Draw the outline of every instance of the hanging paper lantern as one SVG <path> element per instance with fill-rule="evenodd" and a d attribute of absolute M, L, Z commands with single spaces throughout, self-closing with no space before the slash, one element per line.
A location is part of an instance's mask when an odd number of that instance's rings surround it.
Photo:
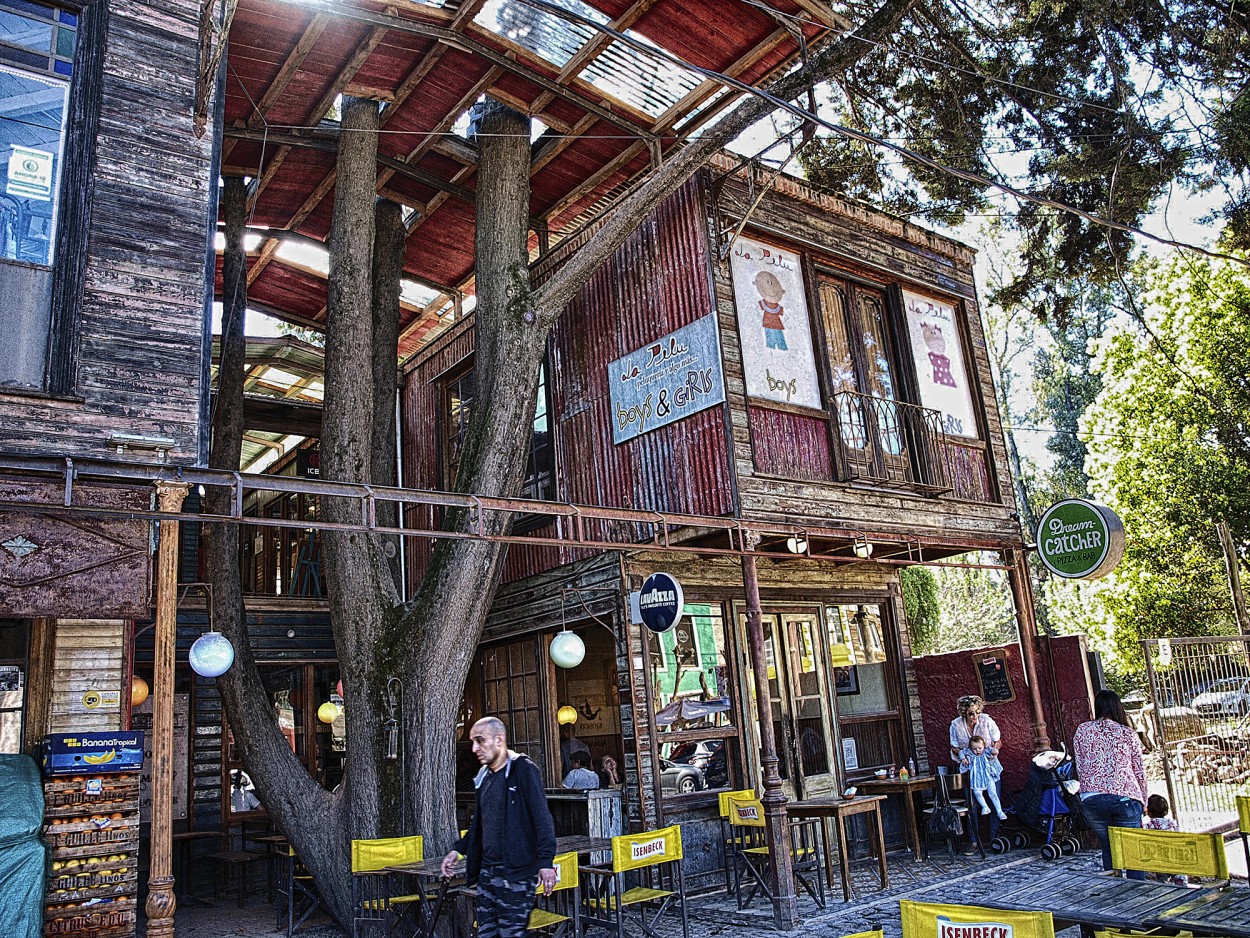
<path fill-rule="evenodd" d="M 337 719 L 341 712 L 339 706 L 333 702 L 328 701 L 321 704 L 317 711 L 317 717 L 322 723 L 331 724 Z"/>
<path fill-rule="evenodd" d="M 558 633 L 554 636 L 550 644 L 549 653 L 551 660 L 559 667 L 568 669 L 576 667 L 584 660 L 586 649 L 583 640 L 576 633 L 565 630 Z"/>
<path fill-rule="evenodd" d="M 188 654 L 188 660 L 193 670 L 200 676 L 214 678 L 224 674 L 233 663 L 235 652 L 229 640 L 221 633 L 210 631 L 199 637 L 193 644 Z"/>
<path fill-rule="evenodd" d="M 576 709 L 568 705 L 561 706 L 557 713 L 557 718 L 560 725 L 571 725 L 576 723 L 578 716 Z"/>
<path fill-rule="evenodd" d="M 336 685 L 336 692 L 340 698 L 344 697 L 342 680 L 340 678 Z"/>
<path fill-rule="evenodd" d="M 131 705 L 133 709 L 140 706 L 148 699 L 150 692 L 149 684 L 139 675 L 132 676 L 131 695 Z"/>

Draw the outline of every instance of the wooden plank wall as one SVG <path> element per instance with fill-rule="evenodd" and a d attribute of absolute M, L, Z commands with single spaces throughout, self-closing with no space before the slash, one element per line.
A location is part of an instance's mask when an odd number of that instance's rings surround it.
<path fill-rule="evenodd" d="M 992 460 L 990 484 L 997 487 L 1002 500 L 993 504 L 957 500 L 949 495 L 933 498 L 878 486 L 837 484 L 815 461 L 828 446 L 805 445 L 803 456 L 780 454 L 772 474 L 759 473 L 760 458 L 779 452 L 779 444 L 750 415 L 756 408 L 747 400 L 731 271 L 728 259 L 713 266 L 727 391 L 730 402 L 735 468 L 743 517 L 852 527 L 1019 544 L 1021 531 L 1012 516 L 1015 505 L 974 280 L 974 252 L 940 236 L 880 213 L 814 193 L 793 180 L 779 180 L 751 214 L 746 234 L 782 245 L 790 237 L 789 247 L 882 284 L 896 283 L 949 296 L 962 303 L 967 315 L 967 345 L 974 361 Z M 731 230 L 749 208 L 754 195 L 739 177 L 726 181 L 713 207 L 714 228 Z M 815 307 L 817 291 L 811 287 L 808 302 Z M 820 323 L 813 307 L 813 329 Z"/>
<path fill-rule="evenodd" d="M 0 451 L 108 457 L 107 437 L 114 431 L 169 437 L 177 441 L 168 460 L 195 464 L 202 456 L 201 397 L 206 379 L 205 348 L 206 259 L 214 211 L 213 134 L 197 139 L 192 132 L 192 111 L 198 61 L 198 0 L 111 0 L 93 183 L 94 195 L 81 311 L 79 364 L 75 400 L 0 394 Z M 156 461 L 155 453 L 131 451 L 126 458 Z"/>
<path fill-rule="evenodd" d="M 53 673 L 47 733 L 112 731 L 121 729 L 121 705 L 129 706 L 129 692 L 120 695 L 118 707 L 87 709 L 83 703 L 83 696 L 88 690 L 121 692 L 125 669 L 124 656 L 125 621 L 119 620 L 61 619 L 55 624 Z"/>

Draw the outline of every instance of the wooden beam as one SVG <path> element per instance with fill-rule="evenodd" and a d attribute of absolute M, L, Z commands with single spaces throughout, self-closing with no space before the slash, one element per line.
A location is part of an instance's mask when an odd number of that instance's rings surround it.
<path fill-rule="evenodd" d="M 801 9 L 816 19 L 819 23 L 841 32 L 850 31 L 853 27 L 849 20 L 834 11 L 828 6 L 818 0 L 794 0 Z"/>
<path fill-rule="evenodd" d="M 329 87 L 308 113 L 304 123 L 311 124 L 319 123 L 329 111 L 336 99 L 351 82 L 365 62 L 388 33 L 385 28 L 375 27 L 359 45 Z M 277 168 L 290 152 L 289 146 L 276 153 L 277 165 L 258 180 L 249 196 L 249 209 L 253 206 L 276 172 Z"/>
<path fill-rule="evenodd" d="M 541 170 L 572 145 L 599 120 L 593 115 L 587 115 L 573 127 L 562 137 L 546 144 L 532 162 L 530 171 L 531 177 Z"/>
<path fill-rule="evenodd" d="M 330 21 L 326 14 L 319 13 L 314 16 L 278 72 L 257 104 L 255 110 L 247 118 L 245 126 L 254 127 L 264 123 L 265 117 L 273 105 L 282 95 L 307 56 L 324 32 Z M 223 142 L 222 160 L 223 164 L 231 153 L 237 141 L 231 138 Z"/>
<path fill-rule="evenodd" d="M 647 145 L 640 141 L 634 143 L 553 206 L 546 214 L 546 219 L 553 219 L 592 191 L 636 157 L 647 152 Z"/>
<path fill-rule="evenodd" d="M 280 240 L 275 237 L 269 237 L 264 243 L 256 260 L 248 270 L 247 283 L 249 287 L 254 283 L 273 258 L 280 245 Z"/>

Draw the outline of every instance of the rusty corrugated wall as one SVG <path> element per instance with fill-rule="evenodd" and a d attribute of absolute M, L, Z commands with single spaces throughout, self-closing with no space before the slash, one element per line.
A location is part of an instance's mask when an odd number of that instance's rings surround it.
<path fill-rule="evenodd" d="M 724 406 L 717 406 L 619 445 L 613 445 L 607 374 L 607 363 L 711 312 L 712 305 L 706 217 L 700 184 L 694 180 L 665 202 L 593 276 L 554 329 L 550 345 L 550 387 L 555 445 L 556 498 L 562 502 L 715 515 L 731 514 L 735 507 Z M 402 393 L 404 484 L 426 489 L 441 487 L 441 378 L 473 352 L 472 319 L 465 319 L 442 336 L 406 370 Z M 507 563 L 505 581 L 521 578 L 590 555 L 585 549 L 512 549 Z M 593 232 L 559 246 L 535 268 L 534 279 L 540 283 Z M 419 576 L 428 558 L 429 544 L 413 543 L 408 553 L 410 575 Z"/>

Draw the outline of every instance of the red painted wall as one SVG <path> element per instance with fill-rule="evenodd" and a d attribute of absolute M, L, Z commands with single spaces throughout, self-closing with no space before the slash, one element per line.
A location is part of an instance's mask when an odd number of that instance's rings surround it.
<path fill-rule="evenodd" d="M 1014 700 L 987 704 L 986 712 L 998 725 L 1003 738 L 1004 793 L 1020 789 L 1026 777 L 1034 746 L 1029 688 L 1025 680 L 1019 644 L 914 658 L 923 722 L 922 730 L 932 765 L 955 765 L 949 761 L 949 725 L 957 715 L 957 699 L 966 694 L 981 693 L 974 663 L 990 655 L 1005 656 L 1011 685 L 1015 693 Z M 1052 746 L 1069 741 L 1076 725 L 1092 717 L 1092 696 L 1083 635 L 1038 640 L 1038 663 L 1044 712 Z"/>

